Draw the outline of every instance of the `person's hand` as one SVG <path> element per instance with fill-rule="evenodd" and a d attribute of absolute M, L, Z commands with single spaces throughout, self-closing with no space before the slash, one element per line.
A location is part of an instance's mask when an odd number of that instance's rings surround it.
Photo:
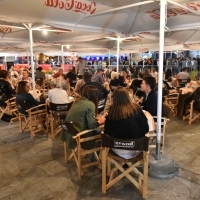
<path fill-rule="evenodd" d="M 105 116 L 98 116 L 100 117 L 96 117 L 97 122 L 100 124 L 104 124 L 105 120 Z"/>

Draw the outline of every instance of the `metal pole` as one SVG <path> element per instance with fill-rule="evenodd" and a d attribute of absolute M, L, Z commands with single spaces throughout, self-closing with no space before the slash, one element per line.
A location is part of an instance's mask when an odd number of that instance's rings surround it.
<path fill-rule="evenodd" d="M 29 53 L 27 49 L 27 63 L 29 66 Z"/>
<path fill-rule="evenodd" d="M 156 159 L 159 160 L 161 159 L 160 156 L 161 135 L 161 126 L 162 108 L 162 94 L 163 76 L 163 61 L 164 43 L 164 35 L 165 17 L 165 12 L 166 0 L 161 0 L 160 3 L 160 40 L 159 47 L 160 45 L 159 52 L 159 65 L 158 82 L 158 96 L 157 113 L 157 136 L 156 153 Z"/>
<path fill-rule="evenodd" d="M 31 30 L 32 25 L 30 23 L 29 26 L 29 34 L 30 46 L 30 50 L 31 64 L 32 79 L 33 92 L 33 96 L 37 95 L 36 94 L 35 89 L 35 80 L 34 67 L 33 52 L 33 43 L 32 28 Z"/>
<path fill-rule="evenodd" d="M 5 55 L 4 59 L 5 67 L 6 72 L 8 70 L 7 67 L 7 59 Z"/>
<path fill-rule="evenodd" d="M 62 68 L 64 72 L 64 53 L 63 46 L 64 48 L 63 44 L 61 47 L 62 55 Z"/>
<path fill-rule="evenodd" d="M 120 37 L 118 35 L 117 42 L 117 72 L 119 72 L 119 49 Z"/>
<path fill-rule="evenodd" d="M 110 68 L 110 48 L 108 51 L 108 64 Z"/>

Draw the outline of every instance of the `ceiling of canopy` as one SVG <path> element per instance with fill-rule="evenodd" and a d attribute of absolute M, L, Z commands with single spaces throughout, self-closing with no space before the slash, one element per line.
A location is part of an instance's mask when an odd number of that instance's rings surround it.
<path fill-rule="evenodd" d="M 33 42 L 34 53 L 47 52 L 61 52 L 61 45 L 68 45 L 64 51 L 70 51 L 90 53 L 95 52 L 105 54 L 110 49 L 114 52 L 117 46 L 117 41 L 112 38 L 118 36 L 125 39 L 120 42 L 120 52 L 142 52 L 150 50 L 158 51 L 159 45 L 159 1 L 147 0 L 149 1 L 129 0 L 67 0 L 42 0 L 38 1 L 32 0 L 27 1 L 19 0 L 13 7 L 13 0 L 0 0 L 0 53 L 7 52 L 21 53 L 29 50 L 29 32 L 27 28 L 30 23 L 33 29 Z M 165 50 L 174 50 L 199 49 L 200 45 L 200 39 L 199 35 L 200 29 L 200 1 L 195 1 L 191 2 L 186 0 L 168 0 L 166 21 L 165 44 Z M 131 7 L 130 4 L 137 4 L 138 6 Z M 43 34 L 43 30 L 47 30 L 47 35 Z M 108 10 L 115 9 L 111 11 Z"/>

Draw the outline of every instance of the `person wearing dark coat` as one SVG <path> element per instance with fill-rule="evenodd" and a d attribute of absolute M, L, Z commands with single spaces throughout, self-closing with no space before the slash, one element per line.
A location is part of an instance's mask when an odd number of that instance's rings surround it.
<path fill-rule="evenodd" d="M 145 92 L 144 98 L 143 101 L 141 105 L 143 109 L 144 110 L 148 111 L 152 116 L 157 116 L 157 101 L 158 95 L 156 89 L 155 91 L 156 85 L 156 81 L 154 77 L 145 77 L 142 82 L 141 86 L 141 90 Z"/>
<path fill-rule="evenodd" d="M 147 132 L 148 134 L 149 128 L 147 120 L 147 119 L 144 113 L 140 107 L 136 104 L 131 102 L 129 95 L 126 89 L 127 88 L 121 87 L 123 86 L 119 86 L 114 90 L 113 95 L 113 103 L 110 108 L 108 114 L 106 118 L 104 129 L 104 134 L 106 134 L 111 137 L 119 139 L 135 139 L 139 138 L 144 137 Z M 140 152 L 141 151 L 121 150 L 113 148 L 112 147 L 112 151 L 116 154 L 123 158 L 128 159 L 137 156 Z"/>

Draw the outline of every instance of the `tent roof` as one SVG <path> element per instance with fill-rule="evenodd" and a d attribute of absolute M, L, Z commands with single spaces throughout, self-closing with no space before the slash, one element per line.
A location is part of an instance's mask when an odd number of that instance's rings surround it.
<path fill-rule="evenodd" d="M 159 39 L 159 1 L 148 0 L 145 5 L 143 1 L 135 0 L 71 0 L 67 1 L 61 0 L 42 0 L 38 1 L 32 0 L 27 1 L 19 0 L 13 7 L 13 0 L 0 0 L 0 52 L 23 52 L 29 49 L 29 36 L 28 31 L 23 24 L 30 24 L 37 29 L 33 31 L 34 48 L 34 52 L 51 51 L 59 51 L 62 45 L 70 45 L 70 51 L 75 51 L 79 52 L 88 51 L 105 52 L 109 49 L 116 49 L 116 41 L 106 38 L 109 36 L 115 37 L 115 35 L 123 37 L 132 37 L 120 43 L 121 51 L 131 52 L 158 49 Z M 200 17 L 198 12 L 200 5 L 200 1 L 191 2 L 186 0 L 178 0 L 174 1 L 168 0 L 167 24 L 166 25 L 170 31 L 165 33 L 165 49 L 172 49 L 176 48 L 185 49 L 194 48 L 194 43 L 200 43 L 199 38 Z M 118 8 L 136 3 L 143 3 L 143 5 L 121 9 Z M 48 30 L 48 34 L 44 36 L 41 32 L 43 29 Z M 104 13 L 97 15 L 99 13 L 107 11 L 111 9 L 116 9 L 115 11 Z M 181 7 L 173 4 L 180 3 Z"/>

